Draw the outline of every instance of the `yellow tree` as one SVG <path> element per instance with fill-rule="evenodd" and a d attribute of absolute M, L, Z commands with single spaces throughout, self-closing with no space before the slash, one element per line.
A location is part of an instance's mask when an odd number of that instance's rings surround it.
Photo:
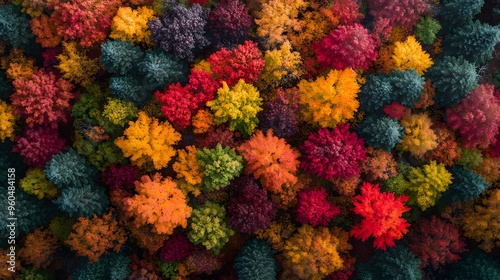
<path fill-rule="evenodd" d="M 301 64 L 301 58 L 300 53 L 292 51 L 290 42 L 288 40 L 283 43 L 279 49 L 270 50 L 266 51 L 264 58 L 265 62 L 265 66 L 260 78 L 259 84 L 261 88 L 268 86 L 277 86 L 287 81 L 281 81 L 286 77 L 297 78 L 300 76 L 301 72 L 299 68 Z"/>
<path fill-rule="evenodd" d="M 301 80 L 298 86 L 301 93 L 300 102 L 305 120 L 312 124 L 318 124 L 324 128 L 334 128 L 337 124 L 352 119 L 359 106 L 357 99 L 357 95 L 360 91 L 360 86 L 356 79 L 356 74 L 350 67 L 343 70 L 331 70 L 326 77 L 319 77 L 314 81 Z"/>
<path fill-rule="evenodd" d="M 14 133 L 15 115 L 13 114 L 13 110 L 12 106 L 11 106 L 2 100 L 0 100 L 0 140 L 2 143 L 7 139 L 14 140 Z"/>
<path fill-rule="evenodd" d="M 100 69 L 99 58 L 92 59 L 87 56 L 85 52 L 78 47 L 76 42 L 63 42 L 63 52 L 57 56 L 60 62 L 57 66 L 62 73 L 64 78 L 69 80 L 77 84 L 84 86 L 89 84 L 93 81 L 94 77 L 93 77 Z"/>
<path fill-rule="evenodd" d="M 414 156 L 418 157 L 422 157 L 426 152 L 436 148 L 438 144 L 436 140 L 437 140 L 437 136 L 431 128 L 432 122 L 427 113 L 421 113 L 417 114 L 406 114 L 401 120 L 401 124 L 405 130 L 405 135 L 402 140 L 401 147 L 403 151 L 408 151 Z"/>
<path fill-rule="evenodd" d="M 413 69 L 421 75 L 425 73 L 427 69 L 431 67 L 433 63 L 430 56 L 427 52 L 423 51 L 422 47 L 418 41 L 416 40 L 414 36 L 410 36 L 403 42 L 399 41 L 394 43 L 393 53 L 389 62 L 392 66 L 391 69 L 397 69 L 401 71 L 404 71 L 408 69 Z"/>
<path fill-rule="evenodd" d="M 158 170 L 167 166 L 172 157 L 175 156 L 176 152 L 172 145 L 174 145 L 181 139 L 181 135 L 167 122 L 160 123 L 158 119 L 150 117 L 140 110 L 138 119 L 134 122 L 129 122 L 129 127 L 124 131 L 124 135 L 118 138 L 114 141 L 115 145 L 121 149 L 125 157 L 129 157 L 132 163 L 137 166 L 149 170 L 154 169 Z"/>
<path fill-rule="evenodd" d="M 133 9 L 129 7 L 120 7 L 112 21 L 110 38 L 116 39 L 120 39 L 123 41 L 130 41 L 135 44 L 151 45 L 150 38 L 150 31 L 148 25 L 147 26 L 148 21 L 154 18 L 154 10 L 143 6 L 136 9 Z"/>
<path fill-rule="evenodd" d="M 183 179 L 188 186 L 179 186 L 180 190 L 186 189 L 192 192 L 197 197 L 201 192 L 201 185 L 203 181 L 204 175 L 203 171 L 198 162 L 196 157 L 197 149 L 195 146 L 187 146 L 185 150 L 178 150 L 178 157 L 177 161 L 173 164 L 173 168 L 177 175 L 177 179 Z"/>

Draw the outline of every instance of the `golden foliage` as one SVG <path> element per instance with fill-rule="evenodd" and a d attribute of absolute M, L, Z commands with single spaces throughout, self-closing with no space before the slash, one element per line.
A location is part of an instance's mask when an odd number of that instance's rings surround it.
<path fill-rule="evenodd" d="M 94 78 L 93 76 L 100 70 L 100 62 L 99 58 L 90 59 L 83 50 L 80 50 L 76 42 L 63 42 L 63 49 L 62 53 L 57 56 L 60 62 L 57 67 L 63 75 L 63 77 L 75 83 L 80 85 L 85 86 L 93 82 Z"/>
<path fill-rule="evenodd" d="M 7 139 L 14 140 L 14 127 L 16 118 L 14 114 L 13 113 L 13 107 L 8 104 L 4 101 L 0 99 L 0 140 L 2 143 Z"/>
<path fill-rule="evenodd" d="M 463 222 L 463 229 L 466 236 L 473 239 L 478 242 L 482 243 L 478 246 L 489 253 L 496 247 L 500 246 L 500 190 L 497 189 L 490 192 L 490 194 L 486 197 L 481 199 L 479 204 L 474 206 L 474 208 L 469 208 L 466 213 Z"/>
<path fill-rule="evenodd" d="M 6 71 L 6 75 L 9 79 L 14 80 L 21 78 L 27 78 L 31 77 L 33 73 L 37 70 L 34 59 L 26 56 L 23 50 L 14 48 L 9 52 L 9 55 L 0 57 L 1 68 Z"/>
<path fill-rule="evenodd" d="M 401 147 L 402 151 L 409 151 L 413 156 L 418 157 L 422 157 L 426 152 L 436 148 L 438 145 L 437 141 L 437 136 L 431 128 L 432 122 L 427 113 L 421 113 L 419 114 L 406 114 L 401 120 L 401 124 L 405 130 L 405 135 L 402 140 Z"/>
<path fill-rule="evenodd" d="M 359 106 L 357 99 L 357 95 L 360 90 L 360 86 L 356 80 L 356 74 L 350 67 L 343 70 L 331 70 L 328 74 L 326 78 L 322 77 L 318 77 L 316 81 L 310 82 L 302 79 L 298 85 L 301 94 L 300 103 L 303 105 L 302 110 L 305 120 L 312 124 L 318 124 L 324 128 L 328 127 L 333 128 L 338 124 L 352 119 Z"/>
<path fill-rule="evenodd" d="M 123 41 L 129 41 L 135 44 L 141 44 L 147 46 L 151 45 L 150 38 L 150 31 L 148 25 L 147 26 L 148 21 L 154 18 L 154 11 L 148 7 L 142 6 L 134 10 L 129 7 L 120 7 L 117 12 L 117 13 L 113 19 L 111 26 L 111 34 L 108 36 L 113 39 L 120 39 Z"/>
<path fill-rule="evenodd" d="M 260 84 L 260 88 L 264 88 L 266 86 L 278 86 L 282 81 L 285 76 L 288 76 L 297 78 L 302 74 L 299 68 L 301 65 L 301 58 L 300 53 L 296 52 L 292 52 L 291 45 L 288 40 L 283 43 L 279 49 L 275 49 L 266 51 L 264 58 L 265 62 L 265 66 L 263 71 L 261 74 L 259 84 Z"/>
<path fill-rule="evenodd" d="M 125 157 L 129 157 L 132 163 L 137 166 L 149 170 L 154 169 L 158 170 L 167 166 L 168 163 L 176 153 L 175 149 L 171 146 L 176 144 L 181 139 L 181 135 L 167 122 L 159 123 L 158 119 L 148 117 L 145 112 L 139 111 L 138 118 L 135 122 L 129 122 L 129 127 L 124 131 L 124 135 L 118 138 L 114 141 L 115 145 L 121 149 Z"/>
<path fill-rule="evenodd" d="M 183 178 L 188 184 L 193 185 L 201 185 L 203 180 L 204 174 L 201 169 L 196 158 L 197 148 L 194 146 L 187 146 L 185 150 L 178 150 L 178 159 L 173 165 L 174 170 L 177 174 L 177 178 Z"/>
<path fill-rule="evenodd" d="M 423 51 L 422 47 L 418 41 L 416 40 L 414 36 L 410 36 L 403 42 L 399 41 L 394 43 L 394 48 L 393 53 L 391 57 L 391 62 L 394 66 L 394 68 L 399 70 L 404 71 L 408 69 L 413 69 L 421 75 L 423 75 L 428 68 L 432 66 L 433 63 L 430 56 L 427 52 Z"/>

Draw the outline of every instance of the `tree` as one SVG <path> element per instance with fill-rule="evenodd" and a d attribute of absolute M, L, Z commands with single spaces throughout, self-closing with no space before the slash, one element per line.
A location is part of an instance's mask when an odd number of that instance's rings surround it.
<path fill-rule="evenodd" d="M 500 100 L 494 96 L 494 85 L 484 84 L 476 88 L 464 99 L 456 106 L 447 110 L 446 113 L 447 124 L 452 128 L 459 131 L 463 142 L 464 146 L 468 148 L 473 148 L 478 147 L 485 150 L 494 140 L 496 136 L 499 132 L 498 128 L 500 125 Z"/>
<path fill-rule="evenodd" d="M 406 192 L 410 197 L 408 204 L 411 205 L 417 204 L 423 211 L 432 206 L 438 201 L 442 193 L 446 191 L 452 182 L 452 175 L 448 172 L 443 164 L 438 164 L 434 161 L 431 162 L 420 167 L 413 168 L 409 174 L 408 177 L 409 184 Z"/>
<path fill-rule="evenodd" d="M 449 35 L 445 36 L 443 40 L 443 50 L 447 55 L 456 56 L 462 56 L 477 67 L 480 67 L 484 65 L 492 58 L 492 54 L 496 45 L 500 42 L 500 29 L 497 27 L 491 26 L 487 24 L 482 24 L 478 21 L 475 21 L 471 24 L 465 25 L 465 26 L 452 29 Z"/>
<path fill-rule="evenodd" d="M 131 42 L 124 40 L 119 39 L 115 40 L 108 40 L 101 44 L 101 50 L 102 54 L 100 58 L 103 66 L 108 72 L 115 74 L 121 75 L 125 75 L 132 71 L 134 71 L 138 63 L 142 60 L 144 54 L 139 46 L 134 46 Z"/>
<path fill-rule="evenodd" d="M 340 208 L 331 203 L 327 199 L 327 194 L 325 189 L 307 189 L 309 190 L 304 190 L 298 193 L 298 198 L 297 213 L 296 220 L 303 224 L 309 224 L 315 227 L 319 225 L 326 227 L 333 217 L 340 214 Z"/>
<path fill-rule="evenodd" d="M 370 9 L 370 14 L 375 18 L 385 18 L 389 19 L 392 25 L 411 25 L 417 22 L 420 16 L 428 9 L 430 5 L 427 1 L 421 0 L 403 0 L 399 1 L 381 0 L 369 0 L 367 2 Z"/>
<path fill-rule="evenodd" d="M 202 168 L 197 160 L 197 154 L 198 150 L 195 146 L 189 145 L 191 146 L 186 146 L 186 150 L 178 150 L 178 157 L 177 161 L 173 164 L 173 168 L 177 175 L 178 179 L 182 178 L 189 184 L 193 186 L 197 186 L 202 184 L 204 178 L 204 174 Z M 196 197 L 200 192 L 198 188 L 194 188 L 198 191 L 193 191 Z"/>
<path fill-rule="evenodd" d="M 198 3 L 188 7 L 179 4 L 175 4 L 166 9 L 160 17 L 149 21 L 148 25 L 151 31 L 151 41 L 158 44 L 161 49 L 178 57 L 189 61 L 193 61 L 195 52 L 204 48 L 209 45 L 209 40 L 205 37 L 204 30 L 207 24 L 208 16 L 208 12 L 202 8 Z"/>
<path fill-rule="evenodd" d="M 223 147 L 218 143 L 217 146 L 213 149 L 202 148 L 197 151 L 196 156 L 198 163 L 203 171 L 204 176 L 203 183 L 206 192 L 214 191 L 229 185 L 230 181 L 231 180 L 239 176 L 243 168 L 243 156 L 237 155 L 235 149 L 228 147 Z"/>
<path fill-rule="evenodd" d="M 260 189 L 254 181 L 254 180 L 249 177 L 239 177 L 233 184 L 236 189 L 234 194 L 231 198 L 230 203 L 227 207 L 228 223 L 230 227 L 240 232 L 248 234 L 252 234 L 261 229 L 269 227 L 272 221 L 276 216 L 276 204 L 268 198 L 268 192 L 264 189 Z"/>
<path fill-rule="evenodd" d="M 413 108 L 415 103 L 418 102 L 423 92 L 424 85 L 425 83 L 425 79 L 419 75 L 416 70 L 409 69 L 404 71 L 394 70 L 387 77 L 392 87 L 391 100 L 399 103 L 403 105 L 408 107 Z"/>
<path fill-rule="evenodd" d="M 301 163 L 301 168 L 311 174 L 330 180 L 334 178 L 347 179 L 359 175 L 362 162 L 366 159 L 366 151 L 364 148 L 364 140 L 358 138 L 356 133 L 349 131 L 349 124 L 340 124 L 334 130 L 322 129 L 315 133 L 311 133 L 300 149 L 304 151 Z"/>
<path fill-rule="evenodd" d="M 61 2 L 54 6 L 54 10 L 51 16 L 56 21 L 57 33 L 66 40 L 78 40 L 80 45 L 84 47 L 90 47 L 97 43 L 103 42 L 109 34 L 112 20 L 120 6 L 121 0 L 72 0 Z"/>
<path fill-rule="evenodd" d="M 13 113 L 13 107 L 4 101 L 0 99 L 0 139 L 3 144 L 6 139 L 14 140 L 14 129 L 16 117 Z"/>
<path fill-rule="evenodd" d="M 59 63 L 56 67 L 62 72 L 62 77 L 76 84 L 81 84 L 79 85 L 85 86 L 89 84 L 93 81 L 94 77 L 101 68 L 98 58 L 89 58 L 85 51 L 80 49 L 75 42 L 62 42 L 63 49 L 62 53 L 57 56 Z"/>
<path fill-rule="evenodd" d="M 65 152 L 61 152 L 52 156 L 49 162 L 45 166 L 45 173 L 48 180 L 55 184 L 58 188 L 63 189 L 70 187 L 80 188 L 84 186 L 92 184 L 97 176 L 97 170 L 82 156 L 77 153 L 74 149 L 70 148 Z"/>
<path fill-rule="evenodd" d="M 189 241 L 186 235 L 182 234 L 173 234 L 164 242 L 161 248 L 160 253 L 160 257 L 161 261 L 166 262 L 184 261 L 195 249 L 195 246 Z"/>
<path fill-rule="evenodd" d="M 491 252 L 496 247 L 500 247 L 500 230 L 499 232 L 500 225 L 498 222 L 498 218 L 500 211 L 499 203 L 500 201 L 500 190 L 496 189 L 491 191 L 487 196 L 480 199 L 474 207 L 466 210 L 463 220 L 463 225 L 464 235 L 480 243 L 479 247 L 487 252 Z"/>
<path fill-rule="evenodd" d="M 301 28 L 301 24 L 298 19 L 299 14 L 306 9 L 309 5 L 306 1 L 300 0 L 294 0 L 286 2 L 277 0 L 273 0 L 262 4 L 261 12 L 257 12 L 255 22 L 257 25 L 257 35 L 266 38 L 267 42 L 270 47 L 275 47 L 283 43 L 287 38 L 285 34 L 294 31 L 299 31 Z"/>
<path fill-rule="evenodd" d="M 392 94 L 393 90 L 393 86 L 390 79 L 389 79 L 388 75 L 382 73 L 375 75 L 368 75 L 365 84 L 361 87 L 361 91 L 359 94 L 359 102 L 360 104 L 359 109 L 368 113 L 374 113 L 379 111 L 383 109 L 387 105 L 391 104 L 394 99 Z"/>
<path fill-rule="evenodd" d="M 333 235 L 326 227 L 322 227 L 314 228 L 310 225 L 304 224 L 290 238 L 285 241 L 284 249 L 280 256 L 283 267 L 283 271 L 287 277 L 294 277 L 300 279 L 322 279 L 326 276 L 335 271 L 340 270 L 343 266 L 344 260 L 339 256 L 340 247 L 339 249 L 340 242 L 337 236 Z"/>
<path fill-rule="evenodd" d="M 263 109 L 259 114 L 259 124 L 260 130 L 265 131 L 272 129 L 276 136 L 283 138 L 291 137 L 297 134 L 299 130 L 300 107 L 299 102 L 295 102 L 300 98 L 300 91 L 296 88 L 284 90 L 280 88 L 277 91 L 277 96 L 269 101 L 264 103 Z"/>
<path fill-rule="evenodd" d="M 110 249 L 113 249 L 113 251 L 118 252 L 127 239 L 125 230 L 119 226 L 117 221 L 113 218 L 111 213 L 109 213 L 100 218 L 94 215 L 92 218 L 86 218 L 80 217 L 73 226 L 73 231 L 69 236 L 65 243 L 70 246 L 71 250 L 76 251 L 77 255 L 87 257 L 90 263 L 94 263 L 98 261 L 100 257 Z"/>
<path fill-rule="evenodd" d="M 443 24 L 443 31 L 450 31 L 458 27 L 461 27 L 472 24 L 474 16 L 480 13 L 481 9 L 484 4 L 484 0 L 447 0 L 442 3 L 443 6 L 441 23 Z"/>
<path fill-rule="evenodd" d="M 398 196 L 391 192 L 381 193 L 378 184 L 364 183 L 361 187 L 361 194 L 357 195 L 353 198 L 354 208 L 354 213 L 363 217 L 361 223 L 353 226 L 351 230 L 350 235 L 365 241 L 372 235 L 374 239 L 374 247 L 385 251 L 387 246 L 391 247 L 395 246 L 395 240 L 401 239 L 408 231 L 409 223 L 401 215 L 411 209 L 405 205 L 409 197 L 404 195 Z"/>
<path fill-rule="evenodd" d="M 23 264 L 27 264 L 32 265 L 33 269 L 46 268 L 50 265 L 56 255 L 57 250 L 60 245 L 56 236 L 52 234 L 49 229 L 44 229 L 38 228 L 33 232 L 27 235 L 23 245 L 19 251 L 19 258 L 22 260 Z"/>
<path fill-rule="evenodd" d="M 431 219 L 419 219 L 416 224 L 413 225 L 406 239 L 411 252 L 422 261 L 422 267 L 431 266 L 435 269 L 460 260 L 460 254 L 467 251 L 466 247 L 465 240 L 460 234 L 459 230 L 457 229 L 451 224 L 440 219 L 433 215 Z"/>
<path fill-rule="evenodd" d="M 246 162 L 245 173 L 253 175 L 254 179 L 259 179 L 263 187 L 273 193 L 279 193 L 285 188 L 298 182 L 295 174 L 298 168 L 299 163 L 298 158 L 300 155 L 298 151 L 294 149 L 282 139 L 274 136 L 272 130 L 268 130 L 265 136 L 259 129 L 250 139 L 237 148 L 238 152 L 242 155 Z"/>
<path fill-rule="evenodd" d="M 468 168 L 464 168 L 460 166 L 455 165 L 447 168 L 453 177 L 453 181 L 446 192 L 443 195 L 443 201 L 448 202 L 458 202 L 476 199 L 479 195 L 485 191 L 489 185 L 485 180 L 485 179 Z"/>
<path fill-rule="evenodd" d="M 69 187 L 61 191 L 61 195 L 55 200 L 53 201 L 55 205 L 58 205 L 60 210 L 69 214 L 70 217 L 91 217 L 94 215 L 101 215 L 108 209 L 109 205 L 108 195 L 107 197 L 104 187 L 100 186 L 95 183 L 90 184 L 82 187 Z"/>
<path fill-rule="evenodd" d="M 26 49 L 30 48 L 33 43 L 34 36 L 31 32 L 30 27 L 29 16 L 21 12 L 20 8 L 13 5 L 7 4 L 0 6 L 0 39 L 6 43 L 13 46 L 13 47 Z"/>
<path fill-rule="evenodd" d="M 258 79 L 265 66 L 265 61 L 256 43 L 248 40 L 231 50 L 224 48 L 210 55 L 207 61 L 209 62 L 211 71 L 215 78 L 220 82 L 225 81 L 229 87 L 232 87 L 242 79 L 248 84 L 255 83 Z"/>
<path fill-rule="evenodd" d="M 27 127 L 24 131 L 22 136 L 16 137 L 16 144 L 13 148 L 12 152 L 17 152 L 24 156 L 24 161 L 25 163 L 34 167 L 43 168 L 53 155 L 66 150 L 65 140 L 59 136 L 59 132 L 55 129 L 47 127 L 39 127 L 31 128 Z"/>
<path fill-rule="evenodd" d="M 242 43 L 249 37 L 251 27 L 253 23 L 253 18 L 249 15 L 247 6 L 239 0 L 225 0 L 216 4 L 215 8 L 209 12 L 209 18 L 208 27 L 215 40 L 214 44 L 218 46 L 229 48 Z"/>
<path fill-rule="evenodd" d="M 237 130 L 247 136 L 252 134 L 258 123 L 257 113 L 261 111 L 262 99 L 257 89 L 252 85 L 247 83 L 241 78 L 236 85 L 230 89 L 226 82 L 222 82 L 222 87 L 217 91 L 217 95 L 215 99 L 206 103 L 207 107 L 209 107 L 214 114 L 214 120 L 216 124 L 219 124 L 229 122 L 229 129 L 232 131 Z"/>
<path fill-rule="evenodd" d="M 236 257 L 234 267 L 238 276 L 238 279 L 245 280 L 269 280 L 276 279 L 280 267 L 274 258 L 276 251 L 272 250 L 266 241 L 256 239 L 252 239 L 245 243 L 245 244 Z"/>
<path fill-rule="evenodd" d="M 346 26 L 344 25 L 337 28 L 319 42 L 314 44 L 314 49 L 319 62 L 323 68 L 331 67 L 340 70 L 347 68 L 355 69 L 360 68 L 366 70 L 377 57 L 377 52 L 374 39 L 361 24 L 355 23 L 355 24 Z"/>
<path fill-rule="evenodd" d="M 13 113 L 25 118 L 28 127 L 34 127 L 36 124 L 41 125 L 46 125 L 54 128 L 58 128 L 58 122 L 67 122 L 67 118 L 70 108 L 70 102 L 74 97 L 71 92 L 73 85 L 67 81 L 61 78 L 57 78 L 52 72 L 45 70 L 38 70 L 26 79 L 20 78 L 15 80 L 13 83 L 15 91 L 11 96 L 12 105 L 14 109 Z"/>
<path fill-rule="evenodd" d="M 42 169 L 35 168 L 33 169 L 29 169 L 26 173 L 25 177 L 20 181 L 20 187 L 28 194 L 36 196 L 39 199 L 47 198 L 52 199 L 56 198 L 59 192 L 57 187 L 53 184 L 46 178 L 45 174 Z"/>
<path fill-rule="evenodd" d="M 91 263 L 84 263 L 75 270 L 72 275 L 72 278 L 76 280 L 108 279 L 126 279 L 126 277 L 130 275 L 131 271 L 129 267 L 130 259 L 124 256 L 113 252 L 109 254 L 102 256 L 97 262 Z"/>
<path fill-rule="evenodd" d="M 129 126 L 124 132 L 123 136 L 118 138 L 114 141 L 115 145 L 121 149 L 125 157 L 130 158 L 132 164 L 145 169 L 153 169 L 158 170 L 167 166 L 172 157 L 177 153 L 173 147 L 180 139 L 181 135 L 167 122 L 160 123 L 158 119 L 147 116 L 144 112 L 140 111 L 138 119 L 134 122 L 129 122 Z"/>
<path fill-rule="evenodd" d="M 375 280 L 392 279 L 422 279 L 422 273 L 419 268 L 421 264 L 421 260 L 415 257 L 409 249 L 406 246 L 400 245 L 394 248 L 390 248 L 386 251 L 375 255 L 368 262 L 357 265 L 356 272 L 358 279 L 366 280 L 371 279 Z"/>
<path fill-rule="evenodd" d="M 54 18 L 43 14 L 30 20 L 31 30 L 35 37 L 36 42 L 40 44 L 44 48 L 54 48 L 60 45 L 63 37 L 59 35 L 57 31 L 57 27 L 58 21 Z"/>
<path fill-rule="evenodd" d="M 133 103 L 124 101 L 114 98 L 108 98 L 107 102 L 103 109 L 102 115 L 113 124 L 123 127 L 127 123 L 138 116 L 138 111 L 137 107 L 135 107 Z"/>
<path fill-rule="evenodd" d="M 418 157 L 422 157 L 426 152 L 431 150 L 437 147 L 437 138 L 434 132 L 431 127 L 432 126 L 432 122 L 427 113 L 422 113 L 418 114 L 408 114 L 404 116 L 401 120 L 401 124 L 403 127 L 406 135 L 402 138 L 401 149 L 405 151 L 409 151 L 413 156 Z"/>
<path fill-rule="evenodd" d="M 450 270 L 450 275 L 452 280 L 467 279 L 474 279 L 483 280 L 494 279 L 500 277 L 500 267 L 498 263 L 498 260 L 481 252 L 475 251 L 468 254 L 460 261 L 451 266 Z"/>
<path fill-rule="evenodd" d="M 120 39 L 123 41 L 129 41 L 136 45 L 142 45 L 147 46 L 151 45 L 150 39 L 151 33 L 148 26 L 148 21 L 154 19 L 154 11 L 147 7 L 143 6 L 133 9 L 130 7 L 121 6 L 118 10 L 111 23 L 111 34 L 108 36 L 113 39 Z"/>
<path fill-rule="evenodd" d="M 174 229 L 179 226 L 187 228 L 187 220 L 191 214 L 191 208 L 187 204 L 185 195 L 178 189 L 176 184 L 169 178 L 162 178 L 161 173 L 155 173 L 152 177 L 145 175 L 141 177 L 140 181 L 135 181 L 135 189 L 137 194 L 129 198 L 124 198 L 124 209 L 128 216 L 135 218 L 133 222 L 136 227 L 144 225 L 151 224 L 154 232 L 158 234 L 172 234 Z"/>
<path fill-rule="evenodd" d="M 233 235 L 234 231 L 227 225 L 226 216 L 226 211 L 222 205 L 208 201 L 203 206 L 193 209 L 192 214 L 190 218 L 189 225 L 188 237 L 191 242 L 196 245 L 201 243 L 206 249 L 211 251 L 217 255 L 229 240 L 229 237 Z"/>
<path fill-rule="evenodd" d="M 408 69 L 412 69 L 418 72 L 422 76 L 433 63 L 428 53 L 422 50 L 422 46 L 417 42 L 414 36 L 410 36 L 403 42 L 394 42 L 394 48 L 393 53 L 390 64 L 391 62 L 396 70 L 404 71 Z"/>
<path fill-rule="evenodd" d="M 360 90 L 360 86 L 357 82 L 356 77 L 356 73 L 351 69 L 343 70 L 331 70 L 328 74 L 326 78 L 318 77 L 313 83 L 302 79 L 299 83 L 298 86 L 301 93 L 300 98 L 300 102 L 305 120 L 312 124 L 318 124 L 324 128 L 328 127 L 333 128 L 338 124 L 346 121 L 352 119 L 359 106 L 359 102 L 356 100 L 357 94 Z"/>
<path fill-rule="evenodd" d="M 187 66 L 185 62 L 172 55 L 157 49 L 154 49 L 146 53 L 142 60 L 136 65 L 143 78 L 143 85 L 149 90 L 153 90 L 163 88 L 172 83 L 185 81 L 187 70 Z"/>
<path fill-rule="evenodd" d="M 387 152 L 390 152 L 397 144 L 401 143 L 402 139 L 404 136 L 404 130 L 397 120 L 391 118 L 385 117 L 379 117 L 371 115 L 363 119 L 363 121 L 357 127 L 358 134 L 361 138 L 365 139 L 366 144 L 372 147 L 377 148 L 381 148 Z"/>
<path fill-rule="evenodd" d="M 455 106 L 473 90 L 478 84 L 478 76 L 476 72 L 475 66 L 467 61 L 462 57 L 445 56 L 445 57 L 435 62 L 426 75 L 432 82 L 432 84 L 435 88 L 435 102 L 442 107 L 449 108 Z"/>
<path fill-rule="evenodd" d="M 112 76 L 109 82 L 109 88 L 114 96 L 127 102 L 131 102 L 138 107 L 142 107 L 151 99 L 153 92 L 146 88 L 144 86 L 139 77 L 135 76 Z"/>
<path fill-rule="evenodd" d="M 398 164 L 397 163 L 391 153 L 385 151 L 381 149 L 375 149 L 368 147 L 367 150 L 367 160 L 363 162 L 362 171 L 363 178 L 369 182 L 373 182 L 379 180 L 385 181 L 390 178 L 398 175 L 396 168 Z"/>
<path fill-rule="evenodd" d="M 301 74 L 300 66 L 302 62 L 301 57 L 299 52 L 292 52 L 290 41 L 285 41 L 279 49 L 267 50 L 264 56 L 265 66 L 260 77 L 259 83 L 261 88 L 274 87 L 284 84 L 285 85 L 299 78 Z"/>
<path fill-rule="evenodd" d="M 441 26 L 439 22 L 435 19 L 431 17 L 421 17 L 419 23 L 415 25 L 415 35 L 417 39 L 418 40 L 424 44 L 430 45 L 434 43 L 436 39 L 436 34 L 441 30 Z"/>

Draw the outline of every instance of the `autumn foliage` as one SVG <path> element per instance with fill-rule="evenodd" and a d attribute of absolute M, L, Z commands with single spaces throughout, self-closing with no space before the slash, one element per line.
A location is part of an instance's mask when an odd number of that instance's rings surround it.
<path fill-rule="evenodd" d="M 361 193 L 353 198 L 354 208 L 354 213 L 363 217 L 362 222 L 353 226 L 350 233 L 353 236 L 366 242 L 369 237 L 373 237 L 374 243 L 374 247 L 385 251 L 387 247 L 395 246 L 395 240 L 401 239 L 408 231 L 409 223 L 401 215 L 411 209 L 405 205 L 408 199 L 408 195 L 397 196 L 393 193 L 389 192 L 385 193 L 380 191 L 378 184 L 364 183 L 361 187 Z"/>

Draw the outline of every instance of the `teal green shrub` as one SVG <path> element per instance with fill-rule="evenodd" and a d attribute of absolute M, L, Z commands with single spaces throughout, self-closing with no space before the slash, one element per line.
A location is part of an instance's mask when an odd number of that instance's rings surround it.
<path fill-rule="evenodd" d="M 279 270 L 279 266 L 274 257 L 276 251 L 272 250 L 270 246 L 266 241 L 257 239 L 252 239 L 246 243 L 235 259 L 234 267 L 240 280 L 271 280 L 276 279 Z"/>

